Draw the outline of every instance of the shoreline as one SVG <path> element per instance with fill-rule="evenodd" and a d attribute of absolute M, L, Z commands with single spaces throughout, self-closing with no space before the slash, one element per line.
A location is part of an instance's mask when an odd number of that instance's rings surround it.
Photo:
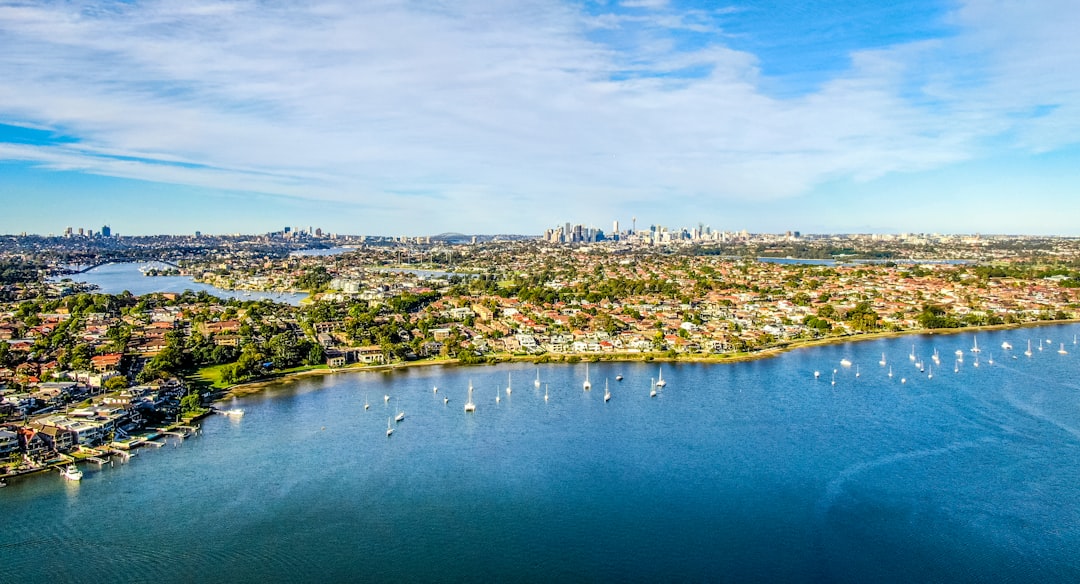
<path fill-rule="evenodd" d="M 787 352 L 808 348 L 918 335 L 953 335 L 985 331 L 1008 330 L 1070 324 L 1080 324 L 1080 319 L 1066 319 L 1007 324 L 938 329 L 917 329 L 898 331 L 887 331 L 803 340 L 796 340 L 751 353 L 678 355 L 673 358 L 661 353 L 561 353 L 556 356 L 547 353 L 535 356 L 523 355 L 495 354 L 494 361 L 471 364 L 463 364 L 457 359 L 422 360 L 371 366 L 317 369 L 283 374 L 236 384 L 213 393 L 212 403 L 259 393 L 271 385 L 292 383 L 306 377 L 352 373 L 384 373 L 415 367 L 448 366 L 490 366 L 505 363 L 528 362 L 550 364 L 560 364 L 608 362 L 616 363 L 637 362 L 724 364 L 739 363 L 771 358 Z"/>

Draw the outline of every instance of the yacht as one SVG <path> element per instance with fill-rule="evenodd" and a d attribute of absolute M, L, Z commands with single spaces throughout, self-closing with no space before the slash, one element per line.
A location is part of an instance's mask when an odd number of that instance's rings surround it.
<path fill-rule="evenodd" d="M 82 471 L 77 468 L 74 464 L 70 464 L 64 468 L 60 471 L 63 478 L 73 481 L 80 481 L 83 477 Z"/>
<path fill-rule="evenodd" d="M 1002 342 L 1001 347 L 1003 350 L 1010 350 L 1013 348 L 1011 344 L 1007 341 L 1003 341 L 1005 342 Z"/>
<path fill-rule="evenodd" d="M 845 358 L 840 361 L 841 366 L 846 367 L 851 367 L 852 363 L 851 361 Z"/>
<path fill-rule="evenodd" d="M 468 397 L 467 401 L 464 405 L 464 412 L 474 412 L 476 407 L 472 399 L 473 387 L 470 380 L 468 388 Z"/>
<path fill-rule="evenodd" d="M 666 381 L 663 380 L 662 375 L 662 367 L 661 367 L 658 372 L 658 378 L 655 383 L 656 387 L 658 387 L 662 388 L 666 386 Z"/>
<path fill-rule="evenodd" d="M 221 410 L 217 410 L 220 414 L 232 417 L 242 417 L 244 414 L 244 410 L 239 408 L 232 408 L 234 409 Z"/>

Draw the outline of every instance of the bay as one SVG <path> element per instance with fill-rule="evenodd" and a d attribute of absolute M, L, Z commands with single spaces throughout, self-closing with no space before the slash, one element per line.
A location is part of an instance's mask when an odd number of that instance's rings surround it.
<path fill-rule="evenodd" d="M 96 285 L 102 293 L 117 294 L 127 291 L 136 296 L 153 293 L 181 293 L 188 290 L 205 292 L 219 298 L 245 300 L 260 300 L 267 299 L 296 306 L 308 295 L 303 293 L 228 290 L 195 281 L 189 276 L 145 276 L 141 270 L 145 268 L 167 269 L 173 266 L 157 262 L 131 262 L 129 263 L 112 263 L 101 265 L 83 273 L 66 276 L 75 281 Z"/>
<path fill-rule="evenodd" d="M 1080 582 L 1080 426 L 1080 346 L 1072 344 L 1080 325 L 1065 325 L 970 334 L 910 336 L 796 350 L 771 359 L 724 365 L 596 362 L 588 367 L 593 390 L 582 390 L 586 365 L 430 367 L 296 379 L 224 405 L 245 409 L 243 418 L 207 417 L 200 435 L 101 469 L 89 466 L 80 485 L 53 475 L 26 478 L 0 491 L 0 581 L 40 582 L 257 581 L 501 581 Z M 472 415 L 461 410 L 471 382 L 477 407 Z M 667 384 L 654 399 L 648 395 L 661 369 Z M 402 410 L 407 416 L 387 438 L 387 421 Z M 1023 355 L 1028 339 L 1045 350 Z M 914 352 L 924 365 L 922 373 L 907 356 Z"/>

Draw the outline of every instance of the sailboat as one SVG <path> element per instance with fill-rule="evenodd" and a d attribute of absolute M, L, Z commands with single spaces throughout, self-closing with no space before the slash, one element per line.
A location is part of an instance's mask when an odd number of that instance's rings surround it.
<path fill-rule="evenodd" d="M 1024 354 L 1029 357 L 1033 355 L 1031 347 L 1031 342 L 1029 338 L 1027 348 Z"/>
<path fill-rule="evenodd" d="M 384 403 L 386 403 L 389 401 L 390 397 L 387 393 L 385 396 L 384 394 Z"/>
<path fill-rule="evenodd" d="M 591 383 L 589 379 L 589 366 L 586 362 L 586 373 L 585 380 L 583 384 L 583 389 L 587 391 L 591 389 Z"/>
<path fill-rule="evenodd" d="M 506 388 L 506 392 L 509 396 L 512 392 L 511 383 L 511 375 L 513 374 L 508 373 L 508 384 Z"/>
<path fill-rule="evenodd" d="M 979 367 L 979 363 L 978 356 L 976 356 L 974 361 L 973 363 L 973 367 L 977 368 Z"/>
<path fill-rule="evenodd" d="M 835 386 L 836 382 L 835 378 L 836 372 L 836 370 L 834 370 L 832 376 L 831 385 Z"/>
<path fill-rule="evenodd" d="M 860 377 L 859 367 L 860 366 L 856 365 L 856 372 L 855 377 L 858 378 Z"/>
<path fill-rule="evenodd" d="M 954 373 L 958 373 L 959 371 L 958 364 L 959 366 L 959 362 L 958 359 L 955 363 L 954 361 Z"/>
<path fill-rule="evenodd" d="M 534 387 L 538 389 L 540 386 L 540 373 L 539 368 L 537 368 L 536 373 L 536 378 L 534 381 Z"/>
<path fill-rule="evenodd" d="M 655 385 L 662 388 L 666 386 L 666 381 L 663 380 L 662 375 L 662 366 L 660 369 L 659 367 L 658 378 L 655 384 Z"/>
<path fill-rule="evenodd" d="M 940 366 L 940 358 L 938 350 L 935 348 L 934 352 L 932 355 L 932 360 L 935 364 L 939 364 Z"/>
<path fill-rule="evenodd" d="M 1043 342 L 1041 339 L 1039 340 L 1038 351 L 1043 351 Z"/>
<path fill-rule="evenodd" d="M 497 404 L 500 403 L 501 399 L 501 397 L 498 391 L 496 393 L 496 402 Z"/>
<path fill-rule="evenodd" d="M 816 370 L 813 373 L 815 380 L 819 378 L 820 376 L 820 371 Z"/>
<path fill-rule="evenodd" d="M 1064 347 L 1064 343 L 1061 343 L 1060 347 L 1058 351 L 1059 354 L 1064 355 L 1068 353 L 1066 349 Z"/>
<path fill-rule="evenodd" d="M 395 418 L 395 422 L 400 422 L 404 420 L 405 418 L 405 411 L 400 411 Z"/>
<path fill-rule="evenodd" d="M 364 409 L 367 410 L 370 408 L 370 404 L 368 399 L 366 395 L 365 396 L 365 400 Z"/>
<path fill-rule="evenodd" d="M 888 372 L 888 377 L 891 378 L 892 378 L 893 374 L 891 366 L 890 365 Z"/>
<path fill-rule="evenodd" d="M 656 387 L 655 386 L 654 379 L 650 378 L 650 397 L 656 397 L 657 393 Z"/>
<path fill-rule="evenodd" d="M 434 386 L 433 389 L 433 393 L 438 393 L 438 389 L 437 386 Z"/>
<path fill-rule="evenodd" d="M 975 353 L 979 353 L 980 351 L 977 344 L 977 339 L 978 338 L 973 335 L 973 346 L 971 350 L 971 352 Z"/>
<path fill-rule="evenodd" d="M 547 385 L 545 385 L 545 389 L 544 400 L 546 403 L 549 399 L 549 394 L 548 389 L 549 391 L 549 386 Z"/>
<path fill-rule="evenodd" d="M 391 424 L 391 419 L 392 418 L 388 417 L 388 424 L 386 432 L 387 437 L 388 437 L 392 434 L 394 430 Z"/>
<path fill-rule="evenodd" d="M 988 363 L 989 365 L 993 365 L 994 363 L 993 357 L 988 352 Z"/>
<path fill-rule="evenodd" d="M 916 358 L 915 353 L 915 347 L 913 344 L 911 353 L 909 355 L 909 360 L 914 362 Z"/>
<path fill-rule="evenodd" d="M 883 351 L 881 358 L 880 362 L 879 360 L 879 365 L 884 366 L 886 365 L 886 357 L 884 352 Z"/>
<path fill-rule="evenodd" d="M 610 391 L 608 387 L 608 382 L 606 378 L 605 381 L 605 386 L 604 401 L 607 402 L 611 399 L 611 395 Z"/>
<path fill-rule="evenodd" d="M 1004 350 L 1010 350 L 1013 348 L 1011 344 L 1007 341 L 1003 341 L 1000 347 Z"/>
<path fill-rule="evenodd" d="M 928 371 L 928 379 L 932 379 L 933 377 L 932 366 L 929 366 Z"/>
<path fill-rule="evenodd" d="M 467 401 L 464 405 L 464 412 L 474 412 L 476 407 L 473 402 L 472 397 L 473 387 L 470 379 L 468 389 L 468 397 Z"/>

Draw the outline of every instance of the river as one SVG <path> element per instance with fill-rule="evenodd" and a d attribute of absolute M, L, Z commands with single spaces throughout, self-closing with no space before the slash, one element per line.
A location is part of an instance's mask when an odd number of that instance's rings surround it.
<path fill-rule="evenodd" d="M 585 365 L 433 367 L 300 378 L 226 404 L 247 411 L 243 418 L 208 417 L 200 435 L 104 468 L 88 467 L 80 485 L 53 475 L 25 478 L 0 491 L 1 582 L 261 581 L 538 582 L 776 581 L 805 582 L 1080 582 L 1080 404 L 1078 324 L 1038 328 L 979 332 L 977 354 L 972 334 L 912 336 L 802 349 L 764 360 L 723 365 L 663 364 L 666 387 L 649 397 L 662 366 L 654 363 L 594 363 L 588 368 L 593 390 L 584 392 Z M 477 411 L 467 415 L 462 408 L 471 382 Z M 1045 350 L 1023 355 L 1028 339 Z M 389 421 L 404 410 L 404 422 Z"/>

